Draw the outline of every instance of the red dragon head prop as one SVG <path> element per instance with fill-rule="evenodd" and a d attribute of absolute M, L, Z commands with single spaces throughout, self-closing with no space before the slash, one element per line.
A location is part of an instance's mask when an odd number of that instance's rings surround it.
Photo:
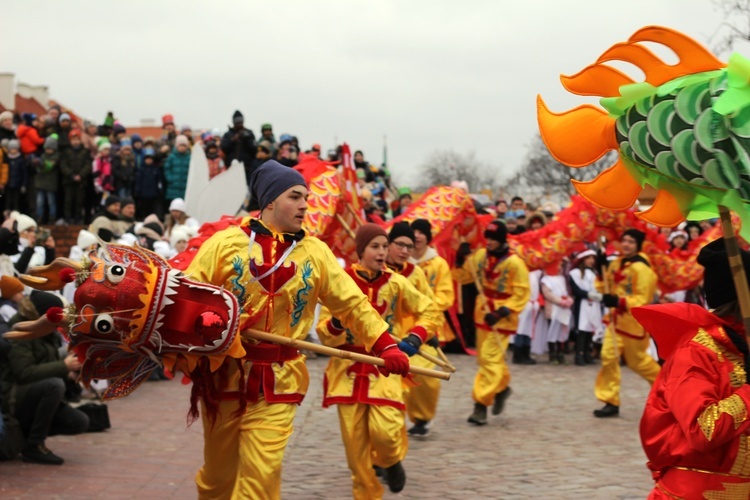
<path fill-rule="evenodd" d="M 217 370 L 226 357 L 242 357 L 245 353 L 238 336 L 240 311 L 236 297 L 221 287 L 192 281 L 156 254 L 143 248 L 103 243 L 100 249 L 92 252 L 80 263 L 58 258 L 50 265 L 31 269 L 21 280 L 30 287 L 43 290 L 59 290 L 68 282 L 76 280 L 78 287 L 74 296 L 74 302 L 60 321 L 67 324 L 71 347 L 83 361 L 81 379 L 88 385 L 92 379 L 113 379 L 105 394 L 105 398 L 117 398 L 129 394 L 145 381 L 153 370 L 162 365 L 173 371 L 179 369 L 188 374 L 196 369 L 201 358 L 207 358 L 211 371 Z M 61 319 L 57 311 L 57 318 L 51 319 L 50 314 L 35 322 L 21 323 L 8 336 L 12 338 L 30 338 L 51 331 L 42 324 Z"/>

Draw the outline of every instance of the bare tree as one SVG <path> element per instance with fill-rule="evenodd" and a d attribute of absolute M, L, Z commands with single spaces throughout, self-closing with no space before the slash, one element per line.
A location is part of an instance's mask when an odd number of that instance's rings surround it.
<path fill-rule="evenodd" d="M 484 189 L 494 190 L 498 187 L 499 179 L 497 173 L 498 168 L 492 166 L 477 159 L 475 153 L 460 154 L 452 150 L 437 150 L 428 157 L 419 168 L 420 180 L 419 190 L 425 190 L 431 186 L 442 185 L 448 185 L 453 181 L 458 180 L 465 181 L 468 185 L 470 192 L 477 192 Z"/>
<path fill-rule="evenodd" d="M 724 19 L 710 39 L 715 40 L 713 49 L 716 53 L 720 54 L 732 51 L 738 41 L 750 42 L 750 0 L 713 0 L 714 5 L 724 12 Z"/>

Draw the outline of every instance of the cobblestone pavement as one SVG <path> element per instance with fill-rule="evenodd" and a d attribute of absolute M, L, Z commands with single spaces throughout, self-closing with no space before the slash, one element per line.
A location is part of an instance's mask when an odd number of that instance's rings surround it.
<path fill-rule="evenodd" d="M 477 428 L 465 423 L 471 408 L 470 389 L 475 369 L 474 357 L 449 356 L 459 370 L 450 382 L 444 382 L 439 408 L 428 440 L 412 440 L 405 464 L 408 478 L 406 488 L 400 495 L 387 494 L 385 498 L 510 499 L 535 498 L 574 499 L 628 499 L 645 498 L 652 484 L 638 436 L 638 424 L 648 389 L 647 383 L 624 368 L 621 417 L 607 420 L 595 419 L 590 412 L 601 404 L 593 398 L 592 387 L 598 367 L 554 366 L 543 363 L 531 367 L 511 365 L 513 393 L 502 416 L 490 418 L 489 425 Z M 158 498 L 195 499 L 194 475 L 202 463 L 202 430 L 199 422 L 186 429 L 189 388 L 176 381 L 147 383 L 129 397 L 109 403 L 113 428 L 104 433 L 48 438 L 47 446 L 67 460 L 61 467 L 26 464 L 19 460 L 0 463 L 0 499 Z M 295 430 L 286 453 L 283 475 L 283 497 L 289 499 L 350 499 L 350 480 L 340 439 L 336 409 L 321 409 L 322 372 L 328 360 L 321 358 L 309 360 L 312 383 L 306 400 L 297 413 Z"/>

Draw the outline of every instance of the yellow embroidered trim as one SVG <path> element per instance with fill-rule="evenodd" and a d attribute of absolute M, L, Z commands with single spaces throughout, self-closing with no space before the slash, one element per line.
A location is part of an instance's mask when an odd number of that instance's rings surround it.
<path fill-rule="evenodd" d="M 716 354 L 719 362 L 723 362 L 725 358 L 724 357 L 724 351 L 719 345 L 714 338 L 710 336 L 706 330 L 700 327 L 697 334 L 693 337 L 692 341 L 697 343 L 708 349 Z"/>
<path fill-rule="evenodd" d="M 750 441 L 747 434 L 740 435 L 740 440 L 737 453 L 737 457 L 730 472 L 732 474 L 744 476 L 750 475 Z M 750 498 L 747 496 L 744 498 Z"/>
<path fill-rule="evenodd" d="M 735 394 L 716 403 L 709 405 L 701 414 L 698 418 L 698 422 L 707 440 L 711 442 L 717 420 L 724 414 L 730 415 L 734 421 L 735 429 L 739 428 L 740 424 L 748 419 L 748 413 L 744 402 L 741 397 Z"/>
<path fill-rule="evenodd" d="M 724 491 L 714 490 L 708 490 L 703 492 L 703 498 L 710 500 L 745 500 L 750 498 L 750 483 L 721 483 L 724 488 Z"/>

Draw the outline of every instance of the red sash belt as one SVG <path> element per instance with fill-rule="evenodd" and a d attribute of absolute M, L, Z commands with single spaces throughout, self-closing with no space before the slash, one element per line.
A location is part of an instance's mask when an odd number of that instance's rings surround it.
<path fill-rule="evenodd" d="M 289 361 L 299 356 L 299 351 L 291 347 L 272 343 L 262 342 L 256 344 L 242 343 L 246 351 L 246 355 L 243 359 L 247 361 L 251 361 L 255 363 L 269 363 Z"/>
<path fill-rule="evenodd" d="M 300 354 L 296 348 L 265 342 L 254 344 L 242 342 L 247 354 L 242 361 L 252 361 L 249 373 L 244 373 L 240 380 L 244 388 L 240 386 L 240 392 L 244 392 L 246 400 L 250 402 L 257 402 L 261 393 L 265 394 L 267 400 L 280 400 L 277 402 L 285 402 L 283 397 L 275 397 L 274 393 L 275 377 L 272 364 L 277 363 L 282 364 L 286 361 L 296 359 Z M 231 392 L 222 393 L 222 399 L 237 399 L 240 394 Z"/>
<path fill-rule="evenodd" d="M 727 489 L 731 490 L 733 485 L 750 483 L 750 477 L 741 476 L 701 470 L 684 468 L 677 468 L 673 467 L 664 472 L 659 479 L 656 486 L 661 491 L 679 498 L 687 497 L 699 493 L 713 492 L 718 493 L 725 493 Z M 747 494 L 750 488 L 737 490 L 739 494 Z M 739 486 L 734 486 L 735 490 Z"/>
<path fill-rule="evenodd" d="M 492 289 L 484 288 L 483 292 L 486 297 L 496 300 L 506 300 L 512 296 L 511 294 L 498 292 Z"/>

